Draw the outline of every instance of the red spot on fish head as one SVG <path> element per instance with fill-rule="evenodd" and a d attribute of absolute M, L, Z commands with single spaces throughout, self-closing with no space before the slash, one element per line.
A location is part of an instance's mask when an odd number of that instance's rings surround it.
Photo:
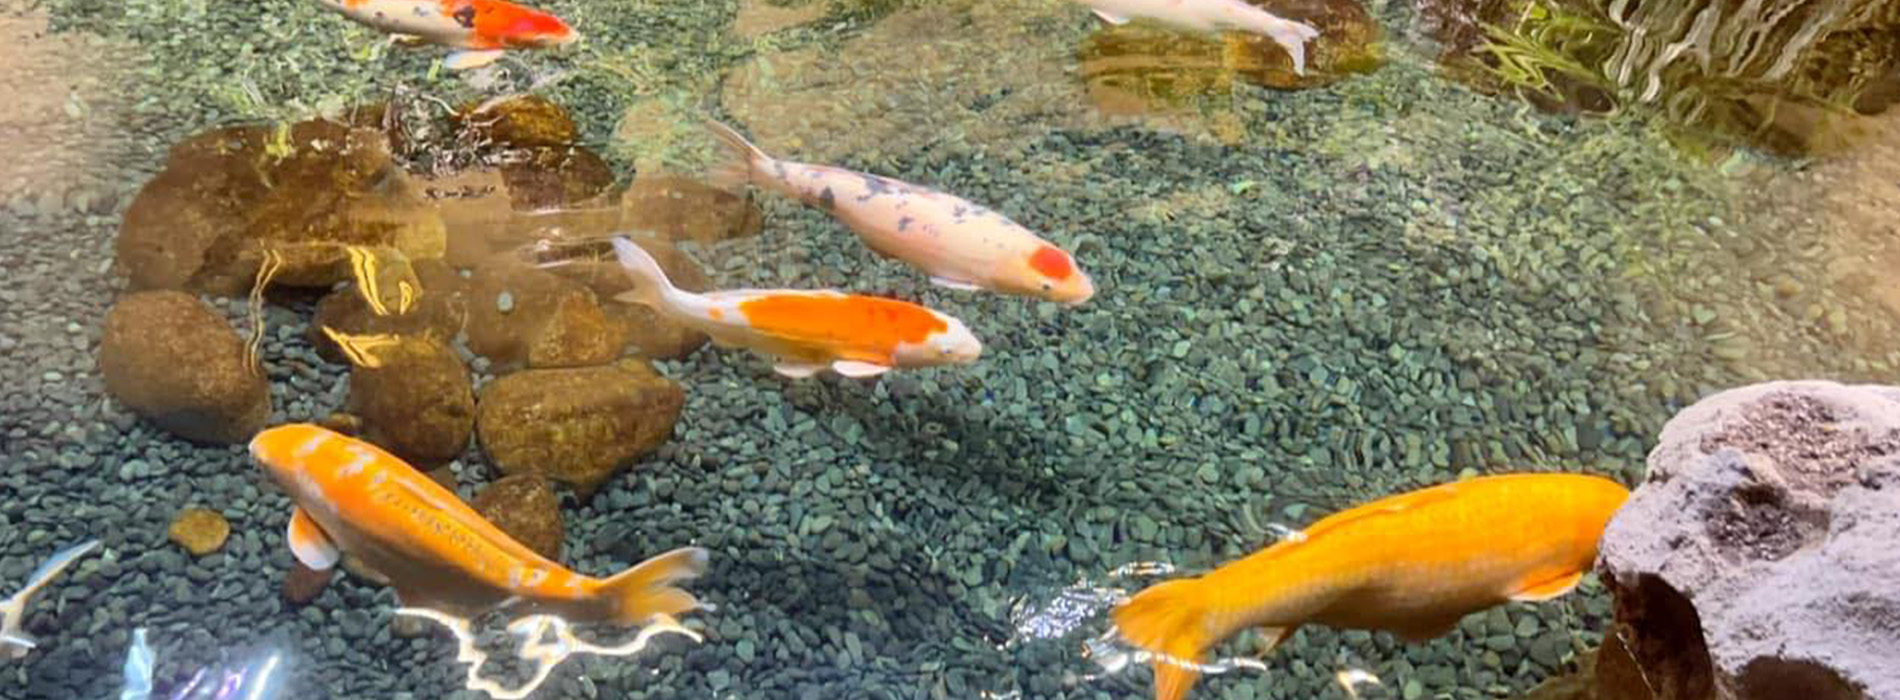
<path fill-rule="evenodd" d="M 1035 286 L 1028 290 L 1032 295 L 1048 300 L 1071 305 L 1081 304 L 1093 296 L 1094 290 L 1091 278 L 1077 267 L 1072 257 L 1066 252 L 1044 243 L 1028 257 L 1028 267 L 1037 280 Z"/>
<path fill-rule="evenodd" d="M 1056 281 L 1066 280 L 1075 273 L 1075 267 L 1070 255 L 1050 245 L 1041 245 L 1030 257 L 1030 264 L 1033 269 L 1044 276 Z"/>
<path fill-rule="evenodd" d="M 522 47 L 544 47 L 567 44 L 578 39 L 578 33 L 557 16 L 501 0 L 477 1 L 473 4 L 477 8 L 476 33 L 492 40 L 499 45 Z"/>

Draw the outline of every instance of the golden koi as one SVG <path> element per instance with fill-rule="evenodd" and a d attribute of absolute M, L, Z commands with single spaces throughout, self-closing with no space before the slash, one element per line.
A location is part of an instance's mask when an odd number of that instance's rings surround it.
<path fill-rule="evenodd" d="M 469 618 L 513 602 L 578 621 L 636 624 L 686 613 L 700 606 L 694 596 L 674 585 L 702 574 L 709 556 L 702 548 L 684 547 L 661 554 L 606 579 L 582 576 L 538 555 L 478 515 L 451 491 L 378 447 L 311 424 L 289 424 L 261 431 L 249 444 L 250 454 L 295 502 L 286 540 L 299 561 L 315 570 L 329 570 L 346 551 L 393 585 L 403 606 L 430 608 Z"/>
<path fill-rule="evenodd" d="M 892 369 L 970 363 L 979 357 L 983 346 L 959 319 L 918 305 L 889 298 L 845 294 L 828 290 L 738 290 L 696 294 L 675 287 L 652 256 L 624 237 L 612 241 L 620 264 L 635 283 L 635 289 L 616 297 L 621 302 L 645 304 L 661 314 L 708 334 L 719 346 L 748 348 L 774 359 L 776 373 L 802 379 L 827 368 L 849 377 L 871 377 Z"/>
<path fill-rule="evenodd" d="M 394 36 L 456 49 L 444 61 L 443 66 L 453 70 L 473 69 L 499 60 L 507 49 L 546 48 L 571 44 L 579 39 L 579 34 L 554 15 L 503 0 L 318 0 L 324 5 L 354 21 Z"/>
<path fill-rule="evenodd" d="M 1243 629 L 1262 627 L 1277 646 L 1302 624 L 1389 631 L 1408 641 L 1420 642 L 1445 634 L 1465 615 L 1509 601 L 1541 601 L 1571 591 L 1594 564 L 1601 532 L 1629 495 L 1623 486 L 1602 477 L 1567 474 L 1519 474 L 1478 478 L 1436 486 L 1375 501 L 1323 518 L 1299 534 L 1199 577 L 1166 581 L 1143 590 L 1112 613 L 1120 635 L 1134 645 L 1167 657 L 1153 662 L 1157 700 L 1183 699 L 1200 674 L 1183 663 L 1200 663 L 1209 648 Z"/>
<path fill-rule="evenodd" d="M 1104 21 L 1118 26 L 1138 17 L 1150 18 L 1165 24 L 1201 32 L 1232 29 L 1268 37 L 1288 52 L 1295 75 L 1305 75 L 1305 43 L 1318 37 L 1320 32 L 1310 25 L 1280 17 L 1245 0 L 1075 0 L 1094 9 L 1094 14 Z"/>
<path fill-rule="evenodd" d="M 1077 305 L 1094 296 L 1093 280 L 1077 266 L 1073 256 L 1003 215 L 961 198 L 891 178 L 837 168 L 774 159 L 727 125 L 708 120 L 707 128 L 737 157 L 737 167 L 715 172 L 715 179 L 732 183 L 748 182 L 822 208 L 850 227 L 877 253 L 906 262 L 928 274 L 933 285 L 964 291 L 984 290 Z"/>

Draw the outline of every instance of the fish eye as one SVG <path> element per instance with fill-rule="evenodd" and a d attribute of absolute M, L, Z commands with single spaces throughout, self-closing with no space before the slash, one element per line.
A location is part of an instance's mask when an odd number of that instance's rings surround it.
<path fill-rule="evenodd" d="M 1053 285 L 1050 281 L 1045 280 L 1041 282 L 1041 287 L 1043 291 L 1049 291 L 1053 289 Z"/>

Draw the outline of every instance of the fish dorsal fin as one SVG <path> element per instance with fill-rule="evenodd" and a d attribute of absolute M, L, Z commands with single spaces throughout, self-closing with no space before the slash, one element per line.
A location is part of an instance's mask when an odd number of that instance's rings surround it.
<path fill-rule="evenodd" d="M 1319 536 L 1338 528 L 1369 519 L 1408 512 L 1433 504 L 1449 500 L 1457 495 L 1457 483 L 1448 483 L 1375 501 L 1333 514 L 1314 523 L 1303 531 L 1308 539 Z"/>
<path fill-rule="evenodd" d="M 294 510 L 288 526 L 286 539 L 296 559 L 312 570 L 327 571 L 337 564 L 341 555 L 337 546 L 329 536 L 303 508 L 297 506 Z"/>
<path fill-rule="evenodd" d="M 1509 597 L 1514 601 L 1529 602 L 1549 600 L 1569 593 L 1578 586 L 1585 572 L 1579 571 L 1539 581 L 1527 582 Z"/>

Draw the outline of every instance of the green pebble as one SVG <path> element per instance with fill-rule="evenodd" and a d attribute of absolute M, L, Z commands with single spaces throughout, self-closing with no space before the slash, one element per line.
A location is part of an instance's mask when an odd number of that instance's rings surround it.
<path fill-rule="evenodd" d="M 1402 697 L 1406 700 L 1417 700 L 1423 696 L 1424 692 L 1424 687 L 1421 681 L 1416 678 L 1411 678 L 1404 683 L 1402 691 Z"/>
<path fill-rule="evenodd" d="M 754 660 L 756 653 L 756 648 L 755 643 L 750 639 L 742 638 L 735 644 L 735 654 L 742 662 L 749 663 Z"/>

